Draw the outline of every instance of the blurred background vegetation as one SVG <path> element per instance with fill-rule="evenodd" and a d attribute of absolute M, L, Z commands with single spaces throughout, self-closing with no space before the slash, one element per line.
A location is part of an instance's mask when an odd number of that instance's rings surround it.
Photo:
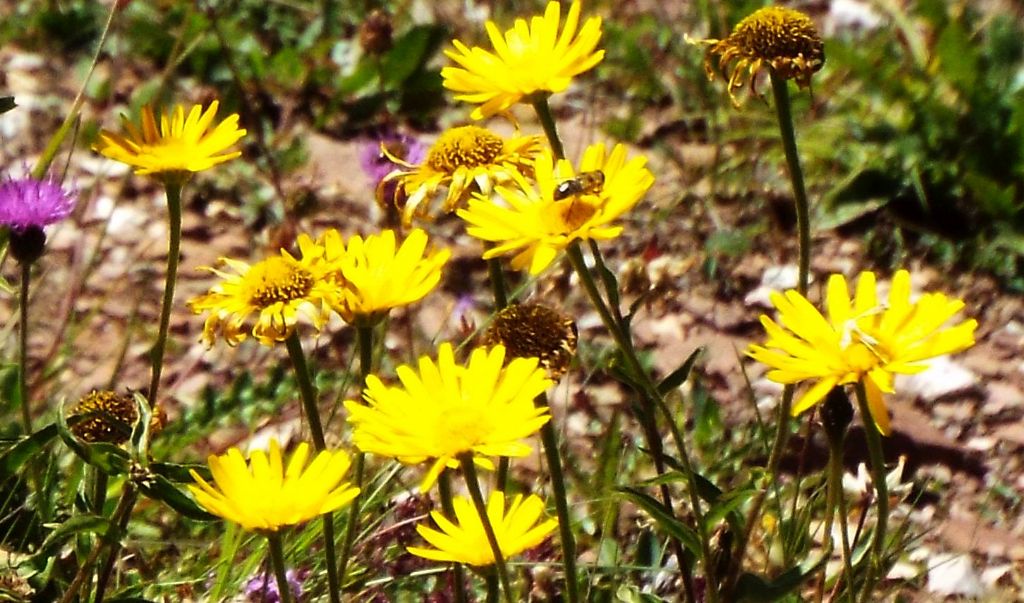
<path fill-rule="evenodd" d="M 797 7 L 812 13 L 826 35 L 826 65 L 814 79 L 812 93 L 798 96 L 798 133 L 816 206 L 816 228 L 838 227 L 867 238 L 874 264 L 896 266 L 909 256 L 926 256 L 939 265 L 990 271 L 1012 289 L 1023 290 L 1024 238 L 1024 7 L 1012 0 L 984 4 L 938 0 L 843 0 Z M 201 86 L 216 91 L 228 110 L 237 110 L 253 135 L 249 154 L 267 186 L 241 195 L 258 224 L 281 219 L 295 201 L 281 191 L 280 180 L 305 161 L 301 132 L 309 128 L 341 138 L 399 128 L 430 132 L 451 123 L 453 102 L 441 87 L 442 49 L 453 36 L 472 43 L 481 39 L 483 18 L 505 23 L 542 2 L 354 2 L 350 0 L 204 0 L 197 2 L 124 0 L 108 50 L 109 69 L 94 81 L 89 97 L 99 107 L 133 110 L 147 101 L 179 99 L 181 91 Z M 715 163 L 698 176 L 711 180 L 710 198 L 742 195 L 764 183 L 773 194 L 787 196 L 771 113 L 767 104 L 751 98 L 741 112 L 726 103 L 721 82 L 707 83 L 702 68 L 703 52 L 683 38 L 723 37 L 738 20 L 762 4 L 758 2 L 592 2 L 587 9 L 604 14 L 606 60 L 562 101 L 562 112 L 597 112 L 595 125 L 611 136 L 655 149 L 682 165 L 681 144 L 707 144 L 716 148 Z M 51 1 L 22 0 L 0 24 L 0 41 L 29 49 L 62 53 L 84 69 L 106 17 L 107 5 L 86 0 Z M 746 248 L 759 227 L 712 236 L 707 252 Z M 772 195 L 756 194 L 751 201 L 759 204 Z M 85 140 L 98 125 L 86 123 Z"/>

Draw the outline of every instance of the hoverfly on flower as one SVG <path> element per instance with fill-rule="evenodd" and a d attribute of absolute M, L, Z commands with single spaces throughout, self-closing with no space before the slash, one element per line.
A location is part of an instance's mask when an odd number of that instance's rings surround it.
<path fill-rule="evenodd" d="M 581 172 L 576 178 L 568 179 L 558 183 L 553 192 L 553 199 L 556 201 L 564 200 L 572 196 L 576 196 L 586 194 L 598 194 L 601 190 L 605 181 L 605 176 L 603 172 L 599 170 Z"/>

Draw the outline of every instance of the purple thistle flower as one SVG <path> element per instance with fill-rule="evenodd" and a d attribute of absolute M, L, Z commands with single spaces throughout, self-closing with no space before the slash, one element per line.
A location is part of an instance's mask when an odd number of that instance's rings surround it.
<path fill-rule="evenodd" d="M 64 189 L 55 179 L 49 178 L 41 180 L 29 177 L 15 179 L 7 178 L 0 185 L 0 224 L 20 232 L 34 227 L 39 229 L 64 219 L 71 213 L 77 200 L 76 192 Z"/>
<path fill-rule="evenodd" d="M 244 588 L 244 593 L 248 602 L 252 603 L 280 603 L 281 598 L 276 579 L 270 572 L 258 572 L 247 581 Z M 302 584 L 305 572 L 300 573 L 293 569 L 286 570 L 286 576 L 293 599 L 299 601 L 304 591 Z"/>
<path fill-rule="evenodd" d="M 391 155 L 410 164 L 419 164 L 426 156 L 426 147 L 414 137 L 403 134 L 388 132 L 370 141 L 360 152 L 360 165 L 376 188 L 384 177 L 399 166 L 384 155 L 381 149 L 382 144 Z"/>

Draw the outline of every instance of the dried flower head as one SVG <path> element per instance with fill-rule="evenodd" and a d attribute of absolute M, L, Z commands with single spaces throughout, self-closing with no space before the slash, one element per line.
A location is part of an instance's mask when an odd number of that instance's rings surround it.
<path fill-rule="evenodd" d="M 367 54 L 376 55 L 384 54 L 392 48 L 393 40 L 393 27 L 391 15 L 384 10 L 377 8 L 369 13 L 360 25 L 358 36 L 360 45 Z"/>
<path fill-rule="evenodd" d="M 485 344 L 490 345 L 503 345 L 506 349 L 507 359 L 536 357 L 552 378 L 556 379 L 564 375 L 568 369 L 576 350 L 578 334 L 574 321 L 568 316 L 552 308 L 539 304 L 522 304 L 508 306 L 496 314 L 485 335 Z"/>
<path fill-rule="evenodd" d="M 704 61 L 704 67 L 709 79 L 715 79 L 712 57 L 717 54 L 719 67 L 728 73 L 728 91 L 735 106 L 740 106 L 734 91 L 742 86 L 745 74 L 753 89 L 758 71 L 766 65 L 783 79 L 793 79 L 802 87 L 809 86 L 811 76 L 823 66 L 825 59 L 823 42 L 812 20 L 802 12 L 784 7 L 770 6 L 758 10 L 741 20 L 727 38 L 721 40 L 713 39 L 703 40 L 699 42 L 710 46 Z"/>
<path fill-rule="evenodd" d="M 128 441 L 138 417 L 138 411 L 133 395 L 106 390 L 94 390 L 80 399 L 74 409 L 68 415 L 77 418 L 70 426 L 70 430 L 80 439 L 90 443 L 103 442 L 119 445 Z"/>

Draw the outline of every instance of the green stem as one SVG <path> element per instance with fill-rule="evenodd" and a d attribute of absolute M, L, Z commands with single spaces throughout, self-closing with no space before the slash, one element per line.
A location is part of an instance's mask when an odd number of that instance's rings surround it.
<path fill-rule="evenodd" d="M 497 603 L 499 599 L 500 591 L 497 573 L 492 566 L 484 575 L 485 585 L 485 599 L 486 603 Z"/>
<path fill-rule="evenodd" d="M 291 603 L 292 599 L 292 594 L 288 583 L 283 550 L 280 534 L 274 532 L 270 532 L 266 534 L 268 542 L 268 553 L 278 586 L 279 597 L 280 603 Z"/>
<path fill-rule="evenodd" d="M 832 532 L 835 516 L 837 512 L 838 500 L 842 497 L 843 449 L 843 439 L 829 437 L 829 450 L 825 520 L 823 527 L 824 546 L 822 556 L 823 561 L 822 568 L 822 575 L 815 600 L 819 603 L 823 600 L 827 577 L 826 573 L 828 561 L 831 557 L 833 549 Z M 848 570 L 847 576 L 852 577 Z M 849 564 L 848 558 L 844 560 Z"/>
<path fill-rule="evenodd" d="M 111 519 L 111 526 L 103 536 L 97 539 L 93 550 L 85 561 L 80 567 L 60 602 L 65 603 L 75 600 L 86 578 L 91 576 L 93 566 L 106 546 L 110 544 L 110 550 L 100 570 L 95 592 L 94 603 L 102 603 L 106 588 L 120 549 L 120 539 L 126 528 L 132 511 L 137 500 L 137 492 L 133 484 L 126 483 Z"/>
<path fill-rule="evenodd" d="M 365 465 L 365 455 L 361 452 L 356 452 L 354 461 L 355 486 L 359 488 L 359 492 L 350 504 L 346 533 L 343 541 L 338 572 L 343 584 L 345 579 L 348 565 L 356 533 L 359 527 L 359 517 L 362 499 Z M 373 352 L 373 325 L 357 324 L 357 337 L 360 360 L 360 383 L 363 387 L 372 370 Z"/>
<path fill-rule="evenodd" d="M 556 124 L 552 115 L 548 101 L 549 94 L 538 92 L 533 95 L 530 101 L 536 113 L 556 159 L 561 159 L 565 157 L 563 146 L 557 132 Z"/>
<path fill-rule="evenodd" d="M 498 312 L 508 306 L 508 294 L 500 259 L 498 258 L 493 258 L 488 261 L 488 268 L 489 278 L 495 302 L 495 307 Z"/>
<path fill-rule="evenodd" d="M 20 264 L 21 270 L 21 278 L 19 295 L 20 325 L 18 345 L 18 394 L 20 399 L 23 427 L 26 437 L 32 434 L 32 421 L 27 380 L 28 350 L 28 331 L 29 327 L 28 308 L 31 269 L 32 265 L 29 261 Z"/>
<path fill-rule="evenodd" d="M 441 472 L 438 478 L 438 488 L 442 509 L 446 517 L 452 521 L 456 521 L 451 485 L 450 471 L 446 469 Z M 451 567 L 453 574 L 453 587 L 455 603 L 466 603 L 465 574 L 462 564 L 458 563 L 453 563 Z"/>
<path fill-rule="evenodd" d="M 493 555 L 500 583 L 507 603 L 512 603 L 513 598 L 505 560 L 489 517 L 487 513 L 487 505 L 481 492 L 473 459 L 472 453 L 466 453 L 459 456 L 459 460 L 469 493 L 481 522 Z"/>
<path fill-rule="evenodd" d="M 886 470 L 880 434 L 871 414 L 863 381 L 858 381 L 855 387 L 857 399 L 865 434 L 871 466 L 872 477 L 877 497 L 877 509 L 878 515 L 872 543 L 872 560 L 865 578 L 864 601 L 871 600 L 875 580 L 879 577 L 882 570 L 889 510 L 889 499 L 886 478 Z"/>
<path fill-rule="evenodd" d="M 306 414 L 315 448 L 318 452 L 327 449 L 317 401 L 317 394 L 297 331 L 293 331 L 286 340 L 286 345 L 296 376 L 296 380 L 299 386 L 302 403 Z M 325 563 L 327 568 L 329 596 L 331 603 L 341 603 L 340 593 L 341 587 L 339 580 L 335 543 L 333 513 L 326 513 L 322 516 Z"/>
<path fill-rule="evenodd" d="M 568 258 L 585 289 L 593 305 L 621 351 L 636 379 L 650 380 L 637 358 L 631 342 L 618 323 L 602 297 L 592 276 L 587 268 L 578 242 L 573 242 L 566 250 Z M 652 397 L 659 397 L 655 386 L 650 386 L 649 382 L 644 384 L 642 411 L 638 416 L 656 470 L 660 476 L 665 473 L 663 447 L 657 429 L 655 416 L 650 401 Z M 680 461 L 687 473 L 690 499 L 701 537 L 706 570 L 710 570 L 710 548 L 707 541 L 702 510 L 696 495 L 696 482 L 685 446 L 682 441 L 677 441 L 680 453 Z M 681 571 L 688 600 L 697 601 L 695 593 L 690 563 L 678 539 L 672 538 L 673 551 Z M 666 511 L 674 515 L 672 499 L 667 485 L 662 483 L 659 488 Z M 718 584 L 709 579 L 708 585 Z M 707 591 L 714 594 L 713 586 Z M 716 600 L 713 594 L 711 601 Z M 670 416 L 668 422 L 673 423 Z"/>
<path fill-rule="evenodd" d="M 98 515 L 102 515 L 105 504 L 108 484 L 108 474 L 103 470 L 98 467 L 92 465 L 88 465 L 89 473 L 89 488 L 90 492 L 89 499 L 89 504 L 93 512 Z"/>
<path fill-rule="evenodd" d="M 782 141 L 794 194 L 798 233 L 799 253 L 798 291 L 802 294 L 806 294 L 809 280 L 810 254 L 811 247 L 809 217 L 809 207 L 802 170 L 797 149 L 787 81 L 776 73 L 774 69 L 769 69 L 770 76 Z"/>
<path fill-rule="evenodd" d="M 571 520 L 569 512 L 567 491 L 559 452 L 557 435 L 552 420 L 550 420 L 541 427 L 540 433 L 550 475 L 558 520 L 565 575 L 565 589 L 566 600 L 570 603 L 577 603 L 579 599 L 576 564 L 576 545 L 571 525 Z M 546 393 L 542 393 L 537 399 L 539 403 L 550 409 L 549 403 Z"/>
<path fill-rule="evenodd" d="M 151 353 L 152 367 L 151 378 L 147 398 L 155 407 L 159 402 L 158 393 L 173 301 L 180 250 L 182 213 L 181 195 L 184 179 L 168 178 L 165 187 L 168 205 L 169 231 L 168 256 L 164 291 L 157 338 Z"/>

